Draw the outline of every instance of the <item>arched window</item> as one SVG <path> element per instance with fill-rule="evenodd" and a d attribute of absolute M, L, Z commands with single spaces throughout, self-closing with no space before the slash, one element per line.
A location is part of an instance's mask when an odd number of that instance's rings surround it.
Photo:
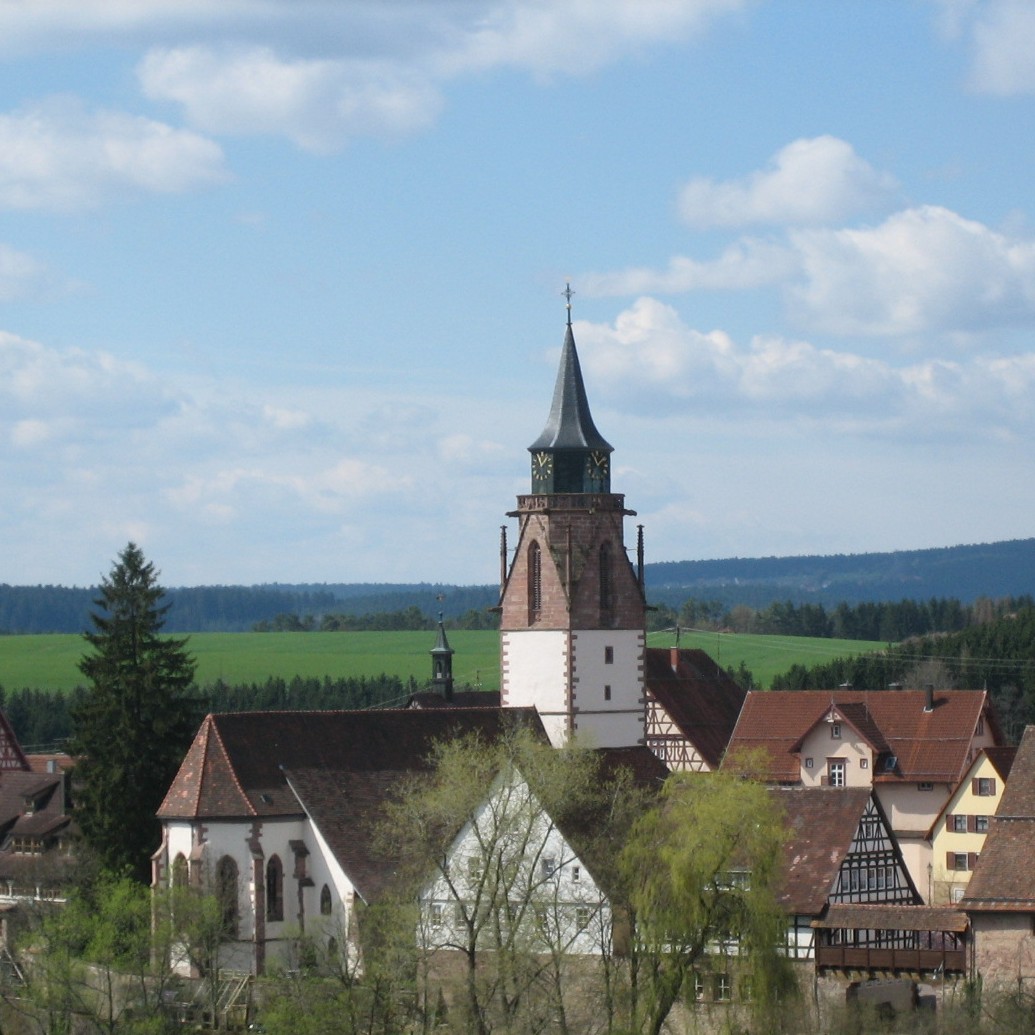
<path fill-rule="evenodd" d="M 182 853 L 178 853 L 175 858 L 172 865 L 172 886 L 175 888 L 181 888 L 186 887 L 188 880 L 188 868 L 186 859 Z"/>
<path fill-rule="evenodd" d="M 231 856 L 223 856 L 218 862 L 216 872 L 216 896 L 220 904 L 224 931 L 228 937 L 236 938 L 238 934 L 239 915 L 238 894 L 238 866 Z"/>
<path fill-rule="evenodd" d="M 529 623 L 533 622 L 539 618 L 542 607 L 542 571 L 541 550 L 537 541 L 533 541 L 529 546 L 527 558 L 528 564 L 528 589 Z"/>
<path fill-rule="evenodd" d="M 266 870 L 266 919 L 272 921 L 283 920 L 283 869 L 279 856 L 273 855 L 268 862 Z"/>
<path fill-rule="evenodd" d="M 332 912 L 332 896 L 329 888 L 326 884 L 321 888 L 320 899 L 320 911 L 321 915 L 329 916 Z"/>
<path fill-rule="evenodd" d="M 599 602 L 602 615 L 606 616 L 610 614 L 613 606 L 613 590 L 611 552 L 610 543 L 604 542 L 599 549 Z"/>

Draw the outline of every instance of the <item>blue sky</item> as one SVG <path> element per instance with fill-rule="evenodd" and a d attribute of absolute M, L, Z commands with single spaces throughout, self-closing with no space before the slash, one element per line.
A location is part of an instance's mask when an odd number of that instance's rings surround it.
<path fill-rule="evenodd" d="M 286 0 L 0 0 L 0 569 L 0 582 L 93 584 L 129 538 L 138 542 L 169 585 L 314 581 L 493 581 L 498 575 L 498 529 L 529 482 L 527 448 L 544 426 L 564 327 L 564 284 L 572 281 L 575 331 L 596 424 L 615 447 L 613 483 L 644 526 L 648 560 L 897 550 L 1035 535 L 1035 340 L 1035 4 L 1013 0 Z"/>

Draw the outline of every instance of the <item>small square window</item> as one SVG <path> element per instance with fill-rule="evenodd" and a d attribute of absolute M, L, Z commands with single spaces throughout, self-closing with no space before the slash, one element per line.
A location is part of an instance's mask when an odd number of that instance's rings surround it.
<path fill-rule="evenodd" d="M 605 664 L 613 664 L 614 658 L 614 647 L 609 645 L 604 647 L 604 660 Z"/>
<path fill-rule="evenodd" d="M 612 693 L 610 685 L 604 685 L 604 701 L 611 701 L 611 695 Z"/>
<path fill-rule="evenodd" d="M 991 796 L 995 794 L 995 781 L 991 778 L 978 778 L 976 792 L 978 796 Z"/>
<path fill-rule="evenodd" d="M 805 759 L 805 765 L 806 769 L 812 769 L 814 765 L 814 761 L 813 758 L 809 757 Z"/>
<path fill-rule="evenodd" d="M 989 817 L 986 815 L 979 815 L 975 817 L 975 832 L 987 833 L 989 829 Z"/>
<path fill-rule="evenodd" d="M 924 781 L 917 783 L 918 791 L 925 792 L 933 791 L 933 783 L 928 781 Z"/>
<path fill-rule="evenodd" d="M 590 920 L 590 911 L 589 907 L 581 906 L 576 908 L 576 925 L 579 931 L 585 930 L 589 926 Z"/>
<path fill-rule="evenodd" d="M 869 764 L 869 760 L 866 758 L 861 758 L 859 761 L 859 767 L 863 770 L 868 769 Z"/>
<path fill-rule="evenodd" d="M 952 860 L 952 869 L 959 871 L 968 871 L 968 858 L 967 853 L 953 853 Z"/>
<path fill-rule="evenodd" d="M 841 723 L 837 722 L 831 723 L 831 735 L 833 739 L 841 739 L 842 731 Z"/>
<path fill-rule="evenodd" d="M 959 832 L 963 833 L 967 832 L 967 816 L 963 814 L 956 814 L 951 816 L 951 828 L 953 832 Z"/>
<path fill-rule="evenodd" d="M 581 876 L 581 871 L 579 866 L 572 866 L 571 876 L 572 882 L 580 882 Z"/>
<path fill-rule="evenodd" d="M 433 929 L 437 929 L 442 926 L 443 918 L 443 906 L 439 903 L 432 903 L 430 913 L 430 921 Z"/>

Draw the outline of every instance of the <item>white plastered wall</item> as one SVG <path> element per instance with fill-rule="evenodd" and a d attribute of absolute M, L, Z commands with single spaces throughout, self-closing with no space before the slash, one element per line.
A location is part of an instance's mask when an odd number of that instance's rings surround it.
<path fill-rule="evenodd" d="M 637 630 L 581 630 L 571 633 L 571 685 L 574 698 L 574 725 L 578 738 L 588 745 L 603 747 L 626 747 L 643 743 L 645 712 L 643 681 L 644 634 Z M 566 742 L 571 725 L 568 710 L 568 633 L 561 630 L 533 630 L 508 631 L 501 634 L 502 685 L 503 697 L 508 707 L 536 707 L 553 745 L 557 746 Z"/>

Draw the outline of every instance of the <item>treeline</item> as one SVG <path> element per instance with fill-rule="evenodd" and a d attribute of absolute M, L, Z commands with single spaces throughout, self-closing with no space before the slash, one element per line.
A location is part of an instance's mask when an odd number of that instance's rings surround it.
<path fill-rule="evenodd" d="M 652 563 L 645 567 L 647 585 L 653 598 L 675 606 L 688 596 L 712 596 L 721 598 L 730 606 L 739 602 L 758 607 L 777 599 L 817 602 L 832 606 L 842 600 L 851 603 L 902 598 L 957 597 L 969 602 L 981 596 L 1000 597 L 1030 593 L 1035 582 L 1035 538 L 990 543 L 878 553 L 748 558 Z"/>
<path fill-rule="evenodd" d="M 375 677 L 317 677 L 271 678 L 262 683 L 231 684 L 221 681 L 198 688 L 196 693 L 198 722 L 207 712 L 234 712 L 260 710 L 356 710 L 382 706 L 397 706 L 423 687 L 411 678 L 405 681 L 396 676 L 382 674 Z M 67 693 L 28 688 L 6 691 L 0 686 L 0 705 L 24 749 L 28 751 L 58 750 L 71 735 L 73 713 L 84 697 L 85 691 L 81 686 Z"/>
<path fill-rule="evenodd" d="M 759 610 L 741 604 L 729 608 L 719 600 L 688 599 L 678 610 L 664 605 L 657 606 L 650 616 L 650 629 L 662 629 L 677 626 L 687 629 L 725 630 L 744 633 L 876 641 L 894 643 L 911 637 L 958 631 L 990 622 L 1035 603 L 1031 596 L 997 599 L 981 598 L 969 605 L 957 599 L 903 600 L 896 602 L 870 602 L 853 605 L 843 602 L 830 610 L 816 603 L 796 604 L 791 601 L 774 602 Z"/>
<path fill-rule="evenodd" d="M 434 629 L 437 623 L 414 605 L 401 611 L 355 614 L 335 612 L 319 616 L 311 614 L 280 613 L 271 620 L 258 622 L 252 627 L 255 632 L 283 632 L 342 631 L 366 632 L 375 631 L 422 631 Z M 443 624 L 446 629 L 489 630 L 500 628 L 498 613 L 485 609 L 472 609 L 457 618 L 444 619 Z"/>
<path fill-rule="evenodd" d="M 773 679 L 773 690 L 826 689 L 848 684 L 859 690 L 882 691 L 895 684 L 916 687 L 930 684 L 940 688 L 987 689 L 992 697 L 997 716 L 1009 741 L 1016 743 L 1025 725 L 1035 722 L 1035 606 L 1030 602 L 993 621 L 973 625 L 956 633 L 916 637 L 879 653 L 839 659 L 810 667 L 795 665 L 786 673 Z"/>

